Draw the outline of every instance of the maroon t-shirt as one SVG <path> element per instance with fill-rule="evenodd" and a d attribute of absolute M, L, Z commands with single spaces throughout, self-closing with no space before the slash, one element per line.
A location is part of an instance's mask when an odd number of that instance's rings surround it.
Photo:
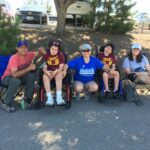
<path fill-rule="evenodd" d="M 99 54 L 98 58 L 107 66 L 111 68 L 113 63 L 114 65 L 116 63 L 115 60 L 115 56 L 112 54 L 111 54 L 107 56 L 106 56 L 102 53 L 100 54 Z"/>
<path fill-rule="evenodd" d="M 59 52 L 55 55 L 51 55 L 48 49 L 46 55 L 44 55 L 44 59 L 45 59 L 47 65 L 47 69 L 50 70 L 54 71 L 54 70 L 58 69 L 60 64 L 64 64 L 65 60 L 64 59 L 64 54 L 63 56 L 62 52 Z"/>

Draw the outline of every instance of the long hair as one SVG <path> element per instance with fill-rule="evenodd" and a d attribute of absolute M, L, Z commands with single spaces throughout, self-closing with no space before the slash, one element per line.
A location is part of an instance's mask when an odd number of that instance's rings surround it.
<path fill-rule="evenodd" d="M 140 53 L 137 55 L 136 60 L 137 64 L 138 63 L 142 62 L 143 54 L 142 56 L 141 50 Z M 132 48 L 127 56 L 131 62 L 132 61 L 133 61 Z"/>

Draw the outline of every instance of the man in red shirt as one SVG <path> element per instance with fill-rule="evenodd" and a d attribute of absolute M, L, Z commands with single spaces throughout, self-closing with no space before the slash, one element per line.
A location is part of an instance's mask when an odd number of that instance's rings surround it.
<path fill-rule="evenodd" d="M 34 72 L 36 68 L 35 64 L 32 63 L 33 58 L 38 56 L 39 54 L 39 52 L 34 52 L 28 51 L 28 45 L 27 41 L 19 41 L 17 45 L 18 48 L 17 49 L 18 52 L 16 54 L 12 55 L 10 59 L 7 67 L 2 77 L 2 84 L 8 87 L 8 89 L 4 100 L 3 109 L 8 112 L 14 112 L 15 110 L 15 109 L 12 105 L 13 98 L 17 91 L 20 86 L 20 85 L 24 85 L 25 89 L 25 96 L 27 103 L 31 103 L 32 97 L 33 99 L 34 88 L 35 76 L 35 72 Z"/>

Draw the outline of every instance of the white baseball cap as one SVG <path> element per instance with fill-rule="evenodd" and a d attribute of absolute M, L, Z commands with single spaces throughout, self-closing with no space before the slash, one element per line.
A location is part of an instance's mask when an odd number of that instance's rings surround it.
<path fill-rule="evenodd" d="M 133 45 L 132 43 L 131 49 L 136 49 L 134 48 L 141 50 L 142 50 L 141 44 L 135 43 Z"/>
<path fill-rule="evenodd" d="M 82 45 L 81 44 L 79 48 L 82 52 L 82 50 L 90 50 L 91 52 L 92 48 L 90 44 L 83 44 Z"/>

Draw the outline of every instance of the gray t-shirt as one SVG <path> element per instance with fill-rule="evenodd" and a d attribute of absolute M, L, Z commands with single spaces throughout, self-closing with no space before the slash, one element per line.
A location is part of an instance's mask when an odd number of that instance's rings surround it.
<path fill-rule="evenodd" d="M 128 57 L 127 57 L 124 59 L 122 67 L 125 69 L 130 69 L 132 73 L 133 72 L 134 72 L 136 68 L 143 67 L 145 67 L 148 63 L 149 65 L 149 63 L 148 59 L 144 56 L 143 55 L 142 61 L 139 63 L 136 62 L 136 60 L 130 61 Z"/>

